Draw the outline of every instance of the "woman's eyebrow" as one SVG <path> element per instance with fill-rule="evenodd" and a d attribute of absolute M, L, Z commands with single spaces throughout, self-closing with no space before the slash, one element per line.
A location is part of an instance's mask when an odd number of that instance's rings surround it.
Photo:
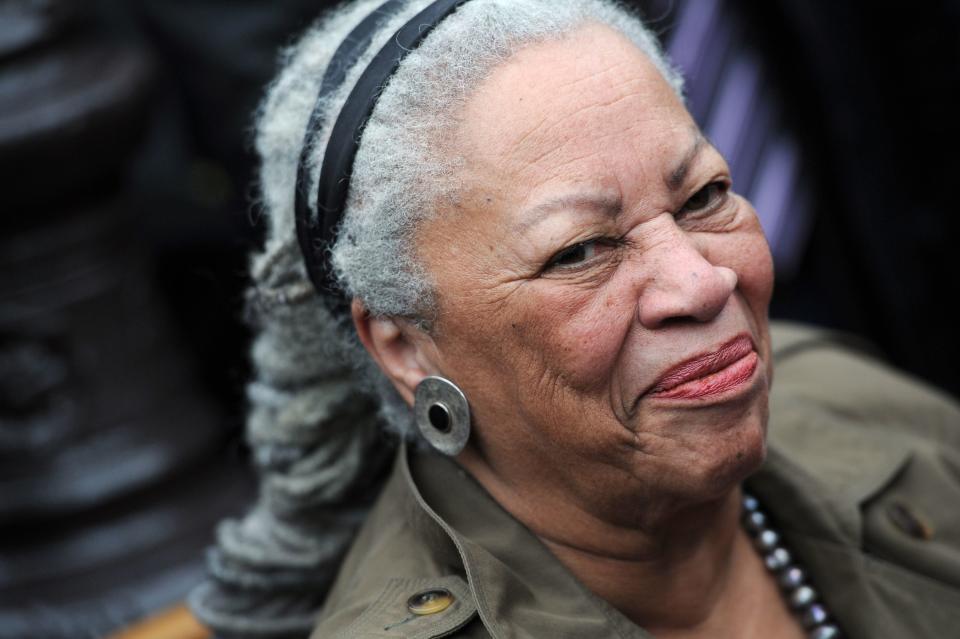
<path fill-rule="evenodd" d="M 525 210 L 520 214 L 520 218 L 513 229 L 514 233 L 523 233 L 545 220 L 551 215 L 560 212 L 574 210 L 584 210 L 606 214 L 612 217 L 616 217 L 622 209 L 622 202 L 619 194 L 596 192 L 573 192 L 549 198 Z"/>
<path fill-rule="evenodd" d="M 670 173 L 666 176 L 665 181 L 666 185 L 670 190 L 674 191 L 678 189 L 682 186 L 691 166 L 699 153 L 708 143 L 705 137 L 697 128 L 693 130 L 694 137 L 692 145 L 685 153 L 680 161 Z"/>

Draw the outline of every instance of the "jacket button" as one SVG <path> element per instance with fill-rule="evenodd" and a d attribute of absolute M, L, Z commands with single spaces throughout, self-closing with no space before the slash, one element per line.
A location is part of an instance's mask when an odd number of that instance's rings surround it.
<path fill-rule="evenodd" d="M 419 592 L 410 597 L 407 602 L 408 611 L 416 615 L 432 615 L 446 610 L 455 600 L 454 596 L 445 589 L 437 588 Z"/>
<path fill-rule="evenodd" d="M 887 506 L 886 511 L 887 516 L 892 523 L 904 533 L 916 539 L 925 540 L 930 540 L 933 536 L 933 531 L 930 525 L 925 522 L 921 519 L 905 505 L 899 502 L 895 502 Z"/>

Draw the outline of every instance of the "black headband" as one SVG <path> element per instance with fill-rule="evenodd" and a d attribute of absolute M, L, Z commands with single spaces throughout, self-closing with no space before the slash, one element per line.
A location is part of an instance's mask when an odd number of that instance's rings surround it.
<path fill-rule="evenodd" d="M 430 4 L 399 29 L 378 52 L 363 72 L 339 113 L 326 148 L 316 192 L 316 219 L 310 215 L 309 172 L 307 168 L 311 150 L 310 142 L 321 123 L 323 101 L 343 84 L 346 74 L 369 45 L 372 36 L 384 20 L 393 16 L 403 4 L 403 0 L 388 0 L 363 20 L 342 42 L 328 65 L 322 81 L 317 101 L 309 120 L 297 171 L 295 210 L 297 236 L 311 282 L 329 303 L 332 311 L 345 311 L 350 306 L 336 283 L 330 259 L 330 254 L 345 206 L 355 157 L 364 128 L 375 106 L 380 93 L 405 56 L 419 44 L 433 28 L 467 0 L 438 0 Z"/>

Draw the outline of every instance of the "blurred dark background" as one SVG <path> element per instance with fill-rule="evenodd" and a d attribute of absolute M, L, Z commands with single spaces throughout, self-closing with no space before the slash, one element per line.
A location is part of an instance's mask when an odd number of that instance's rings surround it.
<path fill-rule="evenodd" d="M 0 637 L 99 637 L 178 603 L 203 573 L 203 553 L 218 519 L 242 512 L 255 496 L 242 436 L 248 333 L 243 317 L 246 258 L 262 233 L 252 182 L 256 164 L 250 141 L 254 109 L 276 67 L 277 50 L 305 28 L 329 2 L 228 0 L 0 0 L 0 567 Z M 960 133 L 953 96 L 960 94 L 960 2 L 930 1 L 921 6 L 818 0 L 639 0 L 640 7 L 688 73 L 691 110 L 715 140 L 732 144 L 734 179 L 782 214 L 768 223 L 779 273 L 772 315 L 851 331 L 871 341 L 893 363 L 955 395 L 960 392 L 956 322 L 949 311 L 960 274 L 955 244 Z M 685 41 L 699 33 L 713 44 L 691 55 Z M 720 112 L 731 114 L 742 134 L 730 135 Z"/>

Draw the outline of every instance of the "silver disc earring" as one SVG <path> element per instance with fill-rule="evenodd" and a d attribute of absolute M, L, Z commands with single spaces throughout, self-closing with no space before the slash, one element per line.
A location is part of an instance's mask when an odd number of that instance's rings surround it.
<path fill-rule="evenodd" d="M 428 376 L 419 383 L 415 391 L 414 416 L 420 432 L 429 443 L 440 452 L 450 456 L 455 456 L 463 450 L 470 436 L 470 410 L 466 397 L 459 387 L 447 379 L 436 376 Z"/>

